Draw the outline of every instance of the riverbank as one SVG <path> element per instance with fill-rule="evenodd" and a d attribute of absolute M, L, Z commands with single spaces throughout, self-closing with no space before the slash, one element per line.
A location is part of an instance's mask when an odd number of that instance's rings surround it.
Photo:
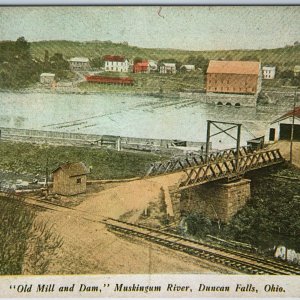
<path fill-rule="evenodd" d="M 152 97 L 160 99 L 189 99 L 203 103 L 210 104 L 214 106 L 218 103 L 225 105 L 226 102 L 230 102 L 233 106 L 238 102 L 237 106 L 256 107 L 262 108 L 275 105 L 278 105 L 282 107 L 292 105 L 294 100 L 294 93 L 293 89 L 283 86 L 271 89 L 263 89 L 259 96 L 257 98 L 253 95 L 248 95 L 206 94 L 205 89 L 198 85 L 194 87 L 192 84 L 188 87 L 180 86 L 180 85 L 177 79 L 182 77 L 178 77 L 172 84 L 172 78 L 167 88 L 160 88 L 160 83 L 155 81 L 147 86 L 136 84 L 134 86 L 112 85 L 105 85 L 83 81 L 77 84 L 72 84 L 72 82 L 65 82 L 59 83 L 54 87 L 46 86 L 38 83 L 22 89 L 0 89 L 0 93 L 34 94 L 63 95 L 110 95 L 123 96 L 146 97 Z M 300 104 L 299 99 L 296 105 Z M 141 76 L 146 74 L 137 74 Z"/>
<path fill-rule="evenodd" d="M 27 88 L 16 90 L 0 90 L 4 92 L 26 92 L 49 93 L 59 93 L 82 94 L 109 93 L 143 95 L 165 97 L 178 96 L 179 92 L 196 92 L 204 91 L 203 87 L 204 85 L 204 77 L 201 71 L 195 71 L 188 73 L 165 74 L 153 73 L 148 74 L 134 73 L 128 74 L 129 77 L 133 79 L 134 83 L 132 86 L 120 85 L 114 85 L 102 84 L 91 82 L 86 82 L 84 79 L 79 81 L 60 81 L 54 86 L 46 86 L 39 83 L 34 84 Z"/>

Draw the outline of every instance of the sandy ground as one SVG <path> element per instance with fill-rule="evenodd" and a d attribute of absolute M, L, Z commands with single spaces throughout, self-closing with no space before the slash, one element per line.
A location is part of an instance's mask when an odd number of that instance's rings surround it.
<path fill-rule="evenodd" d="M 274 149 L 279 148 L 282 155 L 285 159 L 289 161 L 290 159 L 290 142 L 288 141 L 279 141 L 269 146 L 270 149 Z M 294 165 L 299 168 L 300 168 L 300 142 L 295 142 L 294 140 L 293 145 L 293 165 Z"/>
<path fill-rule="evenodd" d="M 166 198 L 167 212 L 171 215 L 173 213 L 168 192 L 168 187 L 177 184 L 181 178 L 186 175 L 182 172 L 162 176 L 160 176 L 128 182 L 118 184 L 113 187 L 91 196 L 87 196 L 86 200 L 78 207 L 79 209 L 96 213 L 103 216 L 117 218 L 127 212 L 134 210 L 142 210 L 146 208 L 150 202 L 154 202 L 158 200 L 161 187 L 164 189 Z"/>
<path fill-rule="evenodd" d="M 64 243 L 56 259 L 51 263 L 48 274 L 118 274 L 173 273 L 235 273 L 225 267 L 213 264 L 166 248 L 155 244 L 128 237 L 120 236 L 107 230 L 104 224 L 92 222 L 84 218 L 89 216 L 96 220 L 104 216 L 117 218 L 128 211 L 140 211 L 147 207 L 148 203 L 157 199 L 161 186 L 177 182 L 181 174 L 174 176 L 159 177 L 118 184 L 109 185 L 102 191 L 87 195 L 87 199 L 76 207 L 76 211 L 61 212 L 47 211 L 39 213 L 39 219 L 46 220 L 55 225 L 54 230 L 63 237 Z"/>

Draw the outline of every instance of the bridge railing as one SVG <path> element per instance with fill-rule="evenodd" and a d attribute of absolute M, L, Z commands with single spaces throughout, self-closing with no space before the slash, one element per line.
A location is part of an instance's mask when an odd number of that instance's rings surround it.
<path fill-rule="evenodd" d="M 250 154 L 240 157 L 239 159 L 231 158 L 220 161 L 210 162 L 201 166 L 197 166 L 185 169 L 184 172 L 186 173 L 187 177 L 180 183 L 179 188 L 181 190 L 188 188 L 197 186 L 201 184 L 222 179 L 236 179 L 242 177 L 245 172 L 269 166 L 283 162 L 284 160 L 278 148 L 273 150 L 269 150 L 254 152 Z"/>

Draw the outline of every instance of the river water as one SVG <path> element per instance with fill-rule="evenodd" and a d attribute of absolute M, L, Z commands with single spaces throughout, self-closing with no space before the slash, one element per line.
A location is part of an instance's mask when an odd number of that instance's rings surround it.
<path fill-rule="evenodd" d="M 179 98 L 162 98 L 147 96 L 111 94 L 71 94 L 39 93 L 35 92 L 23 93 L 1 92 L 0 97 L 0 126 L 7 127 L 48 130 L 55 131 L 104 134 L 137 137 L 177 139 L 199 141 L 205 141 L 206 135 L 206 120 L 215 120 L 242 123 L 242 145 L 249 139 L 264 135 L 268 123 L 284 111 L 282 107 L 270 106 L 259 106 L 255 108 L 243 107 L 239 108 L 231 107 L 222 107 L 201 103 L 197 99 Z M 213 148 L 225 148 L 234 147 L 234 140 L 221 134 L 213 139 Z M 229 132 L 234 135 L 235 131 Z"/>

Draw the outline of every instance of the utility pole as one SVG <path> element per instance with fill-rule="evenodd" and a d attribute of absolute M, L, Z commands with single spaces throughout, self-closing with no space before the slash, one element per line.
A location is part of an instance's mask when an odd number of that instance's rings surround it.
<path fill-rule="evenodd" d="M 242 126 L 241 124 L 237 124 L 237 130 L 236 147 L 236 170 L 238 173 L 240 168 L 239 164 L 240 152 L 240 148 L 241 132 L 241 126 Z"/>
<path fill-rule="evenodd" d="M 295 89 L 294 96 L 293 110 L 292 121 L 291 133 L 290 142 L 290 162 L 292 165 L 293 161 L 293 145 L 294 131 L 295 115 L 296 99 L 297 93 L 297 89 Z"/>
<path fill-rule="evenodd" d="M 48 156 L 47 154 L 46 165 L 46 190 L 47 196 L 48 198 L 49 190 L 49 183 L 48 185 L 49 177 L 48 165 L 49 161 Z"/>
<path fill-rule="evenodd" d="M 205 162 L 208 163 L 209 148 L 210 138 L 210 129 L 211 121 L 209 120 L 207 120 L 207 128 L 206 143 L 205 153 L 206 159 L 205 157 Z"/>

